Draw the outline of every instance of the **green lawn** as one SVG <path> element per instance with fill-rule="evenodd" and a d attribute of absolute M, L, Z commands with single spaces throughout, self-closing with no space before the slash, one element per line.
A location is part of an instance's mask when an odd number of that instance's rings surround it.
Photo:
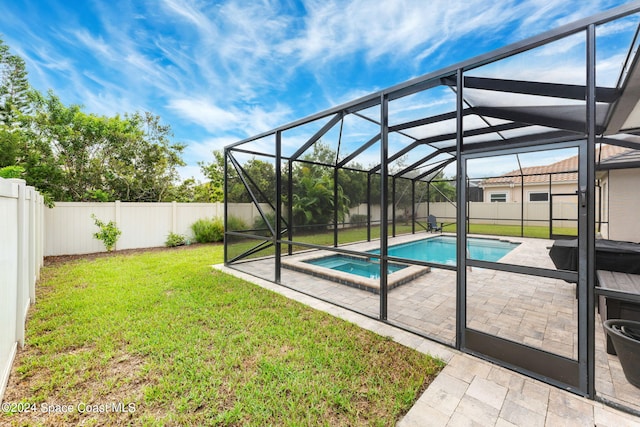
<path fill-rule="evenodd" d="M 468 232 L 474 234 L 481 234 L 499 236 L 521 236 L 522 231 L 524 231 L 524 237 L 548 239 L 549 237 L 549 227 L 545 226 L 525 226 L 522 230 L 520 225 L 505 225 L 483 224 L 470 224 Z M 577 228 L 554 228 L 554 233 L 572 236 L 577 236 Z M 447 224 L 443 227 L 443 231 L 455 233 L 457 228 L 455 224 Z"/>
<path fill-rule="evenodd" d="M 469 233 L 498 236 L 521 236 L 521 226 L 519 225 L 470 224 Z M 329 246 L 333 246 L 334 239 L 333 230 L 322 233 L 294 234 L 294 240 L 298 242 Z M 339 244 L 343 244 L 362 241 L 366 241 L 367 237 L 366 227 L 339 229 Z M 230 258 L 250 249 L 260 242 L 258 240 L 244 239 L 230 245 Z M 545 226 L 524 226 L 524 237 L 549 239 L 549 228 Z M 572 236 L 577 235 L 577 228 L 555 228 L 554 233 Z M 396 235 L 411 233 L 411 225 L 405 224 L 396 224 Z M 261 257 L 275 254 L 272 246 L 253 255 L 253 257 Z M 444 223 L 443 232 L 456 233 L 456 224 Z M 380 235 L 380 226 L 371 227 L 371 239 L 378 239 Z M 423 233 L 426 231 L 416 223 L 416 233 Z M 305 250 L 309 248 L 302 246 L 294 246 L 294 251 Z M 392 227 L 388 226 L 389 237 L 392 235 Z M 287 251 L 286 245 L 282 247 L 283 252 Z"/>
<path fill-rule="evenodd" d="M 38 287 L 37 304 L 32 307 L 27 325 L 27 347 L 18 354 L 4 401 L 35 404 L 35 413 L 0 413 L 0 425 L 57 425 L 62 424 L 107 425 L 394 425 L 443 366 L 441 362 L 402 346 L 390 340 L 246 282 L 211 269 L 211 265 L 222 261 L 222 245 L 200 245 L 180 249 L 101 257 L 45 267 Z M 136 412 L 78 413 L 78 403 L 93 405 L 123 404 Z M 42 405 L 72 405 L 74 410 L 67 414 L 42 413 Z"/>

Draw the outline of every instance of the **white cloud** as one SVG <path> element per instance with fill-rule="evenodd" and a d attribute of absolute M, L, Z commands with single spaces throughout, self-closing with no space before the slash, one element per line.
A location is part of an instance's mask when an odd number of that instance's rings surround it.
<path fill-rule="evenodd" d="M 184 99 L 178 99 L 170 100 L 167 106 L 169 109 L 174 110 L 177 114 L 186 119 L 201 126 L 211 132 L 227 129 L 228 130 L 233 129 L 240 121 L 236 113 L 221 108 L 207 100 L 203 99 Z"/>
<path fill-rule="evenodd" d="M 188 145 L 185 151 L 185 155 L 195 162 L 203 161 L 204 162 L 211 162 L 213 159 L 213 151 L 223 151 L 224 147 L 238 141 L 238 138 L 230 136 L 210 138 L 201 141 L 187 141 Z"/>
<path fill-rule="evenodd" d="M 42 25 L 36 16 L 23 16 L 25 23 L 19 23 L 22 11 L 0 15 L 0 26 L 13 25 L 22 36 L 7 40 L 14 51 L 26 59 L 40 89 L 54 88 L 66 103 L 83 103 L 90 112 L 104 114 L 140 110 L 150 110 L 165 117 L 178 118 L 170 125 L 184 133 L 177 139 L 189 141 L 205 131 L 217 137 L 200 142 L 190 142 L 186 157 L 210 156 L 211 146 L 219 148 L 236 140 L 268 130 L 326 107 L 346 102 L 370 93 L 388 83 L 370 79 L 371 75 L 388 73 L 402 80 L 452 63 L 452 51 L 484 52 L 484 46 L 511 42 L 606 8 L 614 0 L 536 0 L 489 2 L 482 0 L 453 1 L 393 0 L 374 2 L 367 0 L 305 0 L 301 2 L 223 0 L 215 3 L 198 0 L 169 0 L 138 2 L 115 0 L 111 3 L 92 2 L 86 9 L 95 12 L 96 25 L 88 28 L 73 9 L 65 9 L 57 19 L 65 25 Z M 394 119 L 399 121 L 438 108 L 439 97 L 431 101 L 413 100 L 407 106 L 398 100 L 394 104 Z M 545 78 L 561 79 L 559 67 L 547 67 L 562 51 L 571 52 L 575 45 L 566 43 L 550 53 L 549 62 L 539 61 L 547 68 Z M 602 59 L 599 73 L 614 73 L 617 57 Z M 626 22 L 602 28 L 608 34 L 630 30 Z M 457 44 L 463 39 L 469 44 L 464 46 Z M 355 136 L 360 128 L 349 129 Z"/>
<path fill-rule="evenodd" d="M 170 11 L 173 16 L 177 15 L 196 27 L 202 34 L 208 38 L 214 38 L 218 35 L 216 27 L 211 21 L 208 15 L 198 8 L 198 7 L 194 2 L 187 0 L 164 0 L 160 4 Z M 152 5 L 155 5 L 155 1 Z"/>
<path fill-rule="evenodd" d="M 194 178 L 196 181 L 205 182 L 206 180 L 205 176 L 202 173 L 199 166 L 193 165 L 188 165 L 186 166 L 182 166 L 177 168 L 177 170 L 181 180 L 189 179 L 190 178 Z"/>

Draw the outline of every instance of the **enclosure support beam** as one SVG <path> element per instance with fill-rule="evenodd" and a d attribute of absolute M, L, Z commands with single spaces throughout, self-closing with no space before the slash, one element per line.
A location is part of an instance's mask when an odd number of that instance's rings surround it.
<path fill-rule="evenodd" d="M 392 200 L 391 204 L 392 208 L 392 237 L 396 237 L 396 178 L 392 176 L 391 175 L 392 185 Z"/>
<path fill-rule="evenodd" d="M 521 171 L 521 197 L 520 216 L 521 214 L 520 223 L 520 237 L 524 237 L 524 202 L 525 204 L 524 196 L 525 192 L 524 191 L 524 176 L 522 173 L 522 169 L 520 169 Z"/>
<path fill-rule="evenodd" d="M 380 135 L 378 133 L 368 141 L 353 152 L 337 164 L 337 167 L 342 167 L 348 163 L 374 144 L 380 139 Z"/>
<path fill-rule="evenodd" d="M 372 176 L 369 172 L 367 175 L 367 231 L 367 241 L 370 242 L 371 240 L 371 178 Z"/>
<path fill-rule="evenodd" d="M 380 256 L 380 320 L 387 320 L 387 296 L 388 286 L 387 276 L 388 254 L 388 174 L 388 104 L 389 102 L 388 95 L 381 95 L 381 112 L 381 128 L 380 132 L 381 138 L 380 163 Z"/>
<path fill-rule="evenodd" d="M 275 253 L 275 282 L 279 284 L 281 283 L 281 244 L 280 242 L 282 230 L 282 185 L 281 154 L 282 132 L 278 130 L 275 135 L 276 156 L 275 163 L 276 196 L 275 207 L 275 233 L 274 237 Z M 288 228 L 291 228 L 290 224 Z"/>
<path fill-rule="evenodd" d="M 549 197 L 548 201 L 549 205 L 549 239 L 551 239 L 553 234 L 553 223 L 552 219 L 553 217 L 552 196 L 552 175 L 550 172 L 549 177 L 549 184 L 548 189 Z"/>
<path fill-rule="evenodd" d="M 287 195 L 288 207 L 287 205 L 288 213 L 288 240 L 293 242 L 293 227 L 294 225 L 293 216 L 293 163 L 290 159 L 288 162 L 288 174 L 287 191 Z M 288 254 L 292 256 L 293 250 L 293 245 L 289 244 L 288 247 Z"/>
<path fill-rule="evenodd" d="M 242 168 L 234 157 L 229 152 L 229 159 L 232 163 L 237 172 L 239 177 L 248 193 L 251 199 L 270 232 L 275 236 L 275 231 L 265 215 L 265 213 L 261 207 L 259 201 L 251 189 L 243 173 L 243 169 Z M 280 238 L 279 234 L 277 237 Z"/>
<path fill-rule="evenodd" d="M 595 24 L 587 26 L 587 103 L 586 109 L 587 137 L 586 170 L 587 190 L 586 235 L 586 254 L 580 253 L 587 260 L 586 285 L 579 297 L 579 328 L 583 324 L 582 331 L 579 329 L 578 344 L 579 360 L 585 360 L 586 364 L 580 364 L 581 389 L 586 390 L 590 399 L 595 397 L 595 265 L 595 177 L 596 119 L 596 33 Z M 586 309 L 586 316 L 580 317 L 580 309 Z M 580 304 L 580 298 L 584 299 L 585 303 Z M 581 319 L 587 321 L 582 323 Z"/>
<path fill-rule="evenodd" d="M 301 147 L 291 156 L 291 160 L 295 160 L 299 157 L 325 134 L 336 124 L 343 118 L 343 112 L 339 112 L 317 132 Z"/>
<path fill-rule="evenodd" d="M 448 165 L 456 160 L 456 157 L 451 157 L 453 158 L 448 159 L 436 166 L 428 170 L 413 178 L 415 180 L 419 180 L 426 177 L 431 174 L 439 170 L 442 170 Z"/>
<path fill-rule="evenodd" d="M 411 204 L 412 208 L 411 215 L 412 234 L 415 234 L 415 218 L 416 214 L 415 195 L 415 191 L 416 181 L 412 179 L 411 184 Z"/>
<path fill-rule="evenodd" d="M 227 225 L 228 209 L 228 152 L 228 148 L 224 148 L 224 163 L 223 167 L 224 171 L 223 194 L 224 205 L 223 210 L 223 220 L 225 235 L 224 233 L 223 254 L 223 261 L 226 266 L 228 263 L 228 247 L 229 243 L 227 237 L 226 232 L 228 229 Z"/>
<path fill-rule="evenodd" d="M 457 251 L 456 255 L 457 263 L 456 311 L 456 348 L 460 349 L 466 347 L 466 340 L 464 331 L 466 327 L 466 218 L 467 214 L 466 209 L 465 191 L 466 181 L 466 166 L 465 161 L 462 157 L 463 149 L 463 114 L 462 114 L 464 102 L 463 95 L 463 69 L 458 69 L 456 73 L 457 86 L 456 95 L 457 116 L 456 117 L 456 143 L 457 165 L 456 172 L 457 189 L 456 193 L 457 199 Z"/>
<path fill-rule="evenodd" d="M 339 185 L 338 180 L 338 168 L 334 167 L 333 200 L 334 209 L 333 210 L 333 220 L 334 224 L 333 233 L 333 246 L 336 247 L 338 246 L 338 231 L 339 207 L 340 209 L 339 202 L 339 198 L 338 189 Z"/>
<path fill-rule="evenodd" d="M 581 85 L 563 84 L 554 83 L 516 80 L 465 76 L 465 88 L 477 89 L 515 94 L 522 94 L 576 100 L 584 100 L 587 88 Z M 620 94 L 617 88 L 597 87 L 596 90 L 597 101 L 609 103 L 616 101 Z M 445 79 L 445 82 L 450 85 L 455 85 L 454 79 Z"/>

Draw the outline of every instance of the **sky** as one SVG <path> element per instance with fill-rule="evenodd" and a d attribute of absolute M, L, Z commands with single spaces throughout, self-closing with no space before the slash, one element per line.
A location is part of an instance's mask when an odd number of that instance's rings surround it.
<path fill-rule="evenodd" d="M 0 3 L 0 36 L 13 52 L 25 60 L 31 85 L 42 92 L 52 89 L 65 104 L 80 104 L 88 114 L 109 115 L 148 111 L 160 116 L 174 131 L 173 141 L 187 144 L 183 157 L 187 165 L 179 170 L 182 177 L 202 178 L 197 162 L 212 162 L 212 151 L 245 138 L 407 80 L 625 3 L 618 0 L 318 0 L 297 1 L 289 0 L 101 0 L 5 0 Z"/>

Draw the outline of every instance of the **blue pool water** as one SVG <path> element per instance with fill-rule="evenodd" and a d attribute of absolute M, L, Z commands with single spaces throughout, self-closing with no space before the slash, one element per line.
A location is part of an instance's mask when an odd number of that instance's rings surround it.
<path fill-rule="evenodd" d="M 402 244 L 390 246 L 388 250 L 388 254 L 395 257 L 451 265 L 456 265 L 456 236 L 439 236 Z M 305 261 L 306 263 L 361 276 L 375 279 L 379 278 L 380 263 L 374 259 L 369 260 L 339 254 Z M 519 245 L 519 243 L 515 243 L 493 239 L 479 238 L 467 238 L 468 254 L 471 259 L 489 261 L 497 261 Z M 398 271 L 406 267 L 405 265 L 388 263 L 388 274 Z M 378 254 L 380 250 L 373 250 L 368 253 Z"/>
<path fill-rule="evenodd" d="M 388 249 L 388 255 L 396 257 L 451 265 L 456 265 L 456 236 L 439 236 L 437 237 L 424 239 L 408 243 L 391 246 Z M 489 261 L 497 261 L 519 245 L 520 244 L 492 239 L 478 238 L 467 238 L 468 255 L 471 259 Z M 378 254 L 379 250 L 369 252 L 371 253 Z"/>
<path fill-rule="evenodd" d="M 343 255 L 332 255 L 326 257 L 304 261 L 307 263 L 360 276 L 374 279 L 378 279 L 380 275 L 380 266 L 378 260 L 370 260 Z M 398 264 L 388 263 L 387 269 L 389 275 L 408 266 Z"/>

